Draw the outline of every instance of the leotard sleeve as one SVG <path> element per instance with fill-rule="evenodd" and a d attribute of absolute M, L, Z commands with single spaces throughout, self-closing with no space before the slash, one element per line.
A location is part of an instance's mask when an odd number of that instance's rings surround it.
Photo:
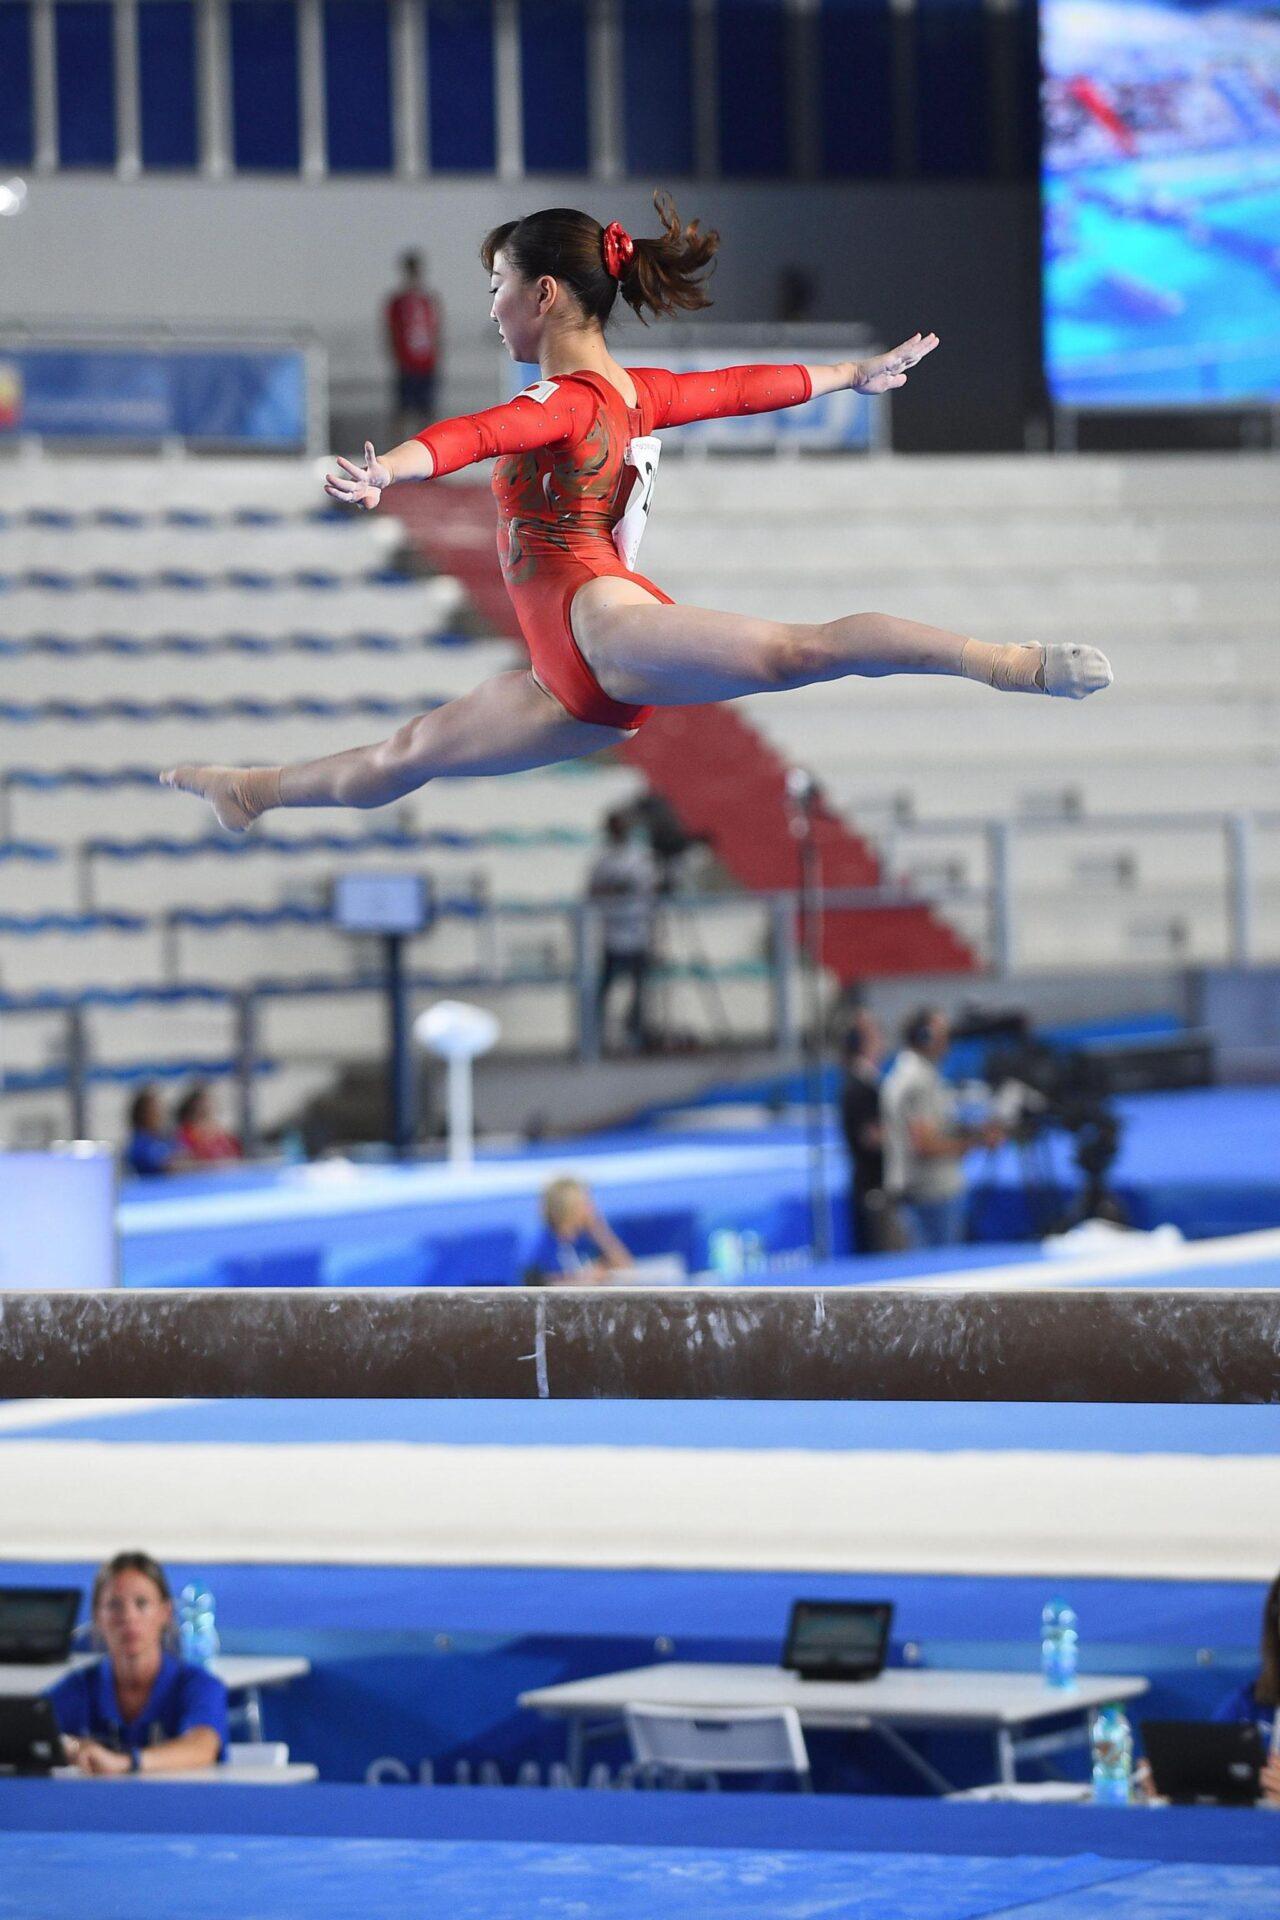
<path fill-rule="evenodd" d="M 573 444 L 590 426 L 598 402 L 590 386 L 571 380 L 543 380 L 502 405 L 434 424 L 414 437 L 432 452 L 435 476 L 451 473 L 479 461 L 499 455 L 526 452 L 550 446 Z"/>
<path fill-rule="evenodd" d="M 804 365 L 759 365 L 751 364 L 704 372 L 677 374 L 658 368 L 630 369 L 633 379 L 644 380 L 655 409 L 654 427 L 675 426 L 709 418 L 760 413 L 801 404 L 811 398 L 811 381 Z"/>

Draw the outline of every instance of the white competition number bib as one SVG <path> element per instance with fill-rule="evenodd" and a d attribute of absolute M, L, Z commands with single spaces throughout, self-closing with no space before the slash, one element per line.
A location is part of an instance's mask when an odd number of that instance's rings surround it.
<path fill-rule="evenodd" d="M 625 464 L 635 469 L 624 512 L 612 530 L 613 543 L 624 566 L 629 572 L 634 570 L 652 502 L 662 443 L 656 436 L 643 436 L 631 439 L 625 451 Z"/>

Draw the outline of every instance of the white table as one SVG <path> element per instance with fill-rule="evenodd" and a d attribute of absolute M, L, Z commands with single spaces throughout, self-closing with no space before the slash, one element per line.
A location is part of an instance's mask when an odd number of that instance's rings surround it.
<path fill-rule="evenodd" d="M 519 1695 L 519 1705 L 568 1721 L 568 1766 L 575 1783 L 581 1781 L 587 1741 L 617 1730 L 627 1703 L 726 1712 L 747 1708 L 794 1706 L 804 1727 L 873 1732 L 941 1794 L 954 1788 L 905 1736 L 913 1728 L 986 1730 L 993 1738 L 1000 1782 L 1013 1784 L 1019 1759 L 1038 1758 L 1089 1742 L 1089 1718 L 1098 1705 L 1135 1698 L 1149 1690 L 1146 1678 L 1127 1676 L 1080 1676 L 1072 1689 L 1051 1689 L 1035 1674 L 912 1668 L 889 1669 L 873 1680 L 858 1682 L 807 1681 L 774 1666 L 669 1662 L 529 1691 Z M 1032 1736 L 1030 1727 L 1069 1716 L 1072 1724 Z"/>
<path fill-rule="evenodd" d="M 116 1782 L 205 1785 L 211 1784 L 269 1786 L 289 1786 L 314 1783 L 318 1778 L 318 1768 L 312 1763 L 291 1762 L 281 1766 L 220 1765 L 171 1773 L 142 1772 L 124 1775 L 91 1775 L 82 1773 L 75 1767 L 56 1767 L 50 1777 L 58 1780 Z"/>
<path fill-rule="evenodd" d="M 243 1696 L 242 1707 L 249 1739 L 256 1741 L 263 1739 L 261 1689 L 286 1684 L 311 1672 L 310 1660 L 299 1656 L 254 1656 L 220 1655 L 208 1663 L 210 1670 L 221 1680 L 231 1694 Z M 100 1655 L 79 1653 L 64 1663 L 0 1665 L 0 1697 L 28 1697 L 44 1693 L 74 1669 L 93 1663 Z"/>

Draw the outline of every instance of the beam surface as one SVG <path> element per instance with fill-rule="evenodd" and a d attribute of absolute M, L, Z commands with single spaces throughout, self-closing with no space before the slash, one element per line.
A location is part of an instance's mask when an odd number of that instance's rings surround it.
<path fill-rule="evenodd" d="M 1080 1401 L 1280 1404 L 1280 1290 L 921 1291 L 868 1288 L 700 1290 L 466 1288 L 401 1291 L 281 1290 L 0 1293 L 0 1397 L 209 1397 Z"/>

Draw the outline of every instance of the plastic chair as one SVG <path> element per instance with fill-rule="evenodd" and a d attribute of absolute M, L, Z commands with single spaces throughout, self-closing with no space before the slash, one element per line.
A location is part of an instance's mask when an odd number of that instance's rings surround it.
<path fill-rule="evenodd" d="M 287 1743 L 282 1741 L 261 1742 L 231 1742 L 227 1743 L 225 1765 L 234 1768 L 283 1768 L 289 1764 L 289 1748 Z"/>
<path fill-rule="evenodd" d="M 623 1709 L 634 1761 L 641 1767 L 654 1767 L 676 1775 L 735 1773 L 787 1773 L 793 1775 L 802 1791 L 812 1790 L 810 1764 L 797 1711 L 792 1707 L 716 1712 L 629 1704 Z"/>

